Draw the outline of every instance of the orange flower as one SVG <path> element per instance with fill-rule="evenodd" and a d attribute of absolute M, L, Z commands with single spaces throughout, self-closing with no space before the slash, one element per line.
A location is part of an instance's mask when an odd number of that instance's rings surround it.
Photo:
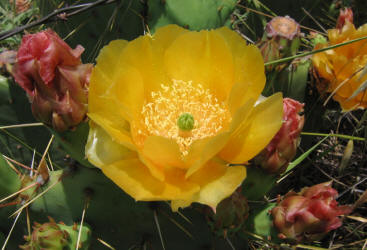
<path fill-rule="evenodd" d="M 361 75 L 362 69 L 367 65 L 367 40 L 361 40 L 361 41 L 353 43 L 320 53 L 315 54 L 312 58 L 313 64 L 318 73 L 327 83 L 327 87 L 326 91 L 334 93 L 333 99 L 339 102 L 343 110 L 350 110 L 367 107 L 367 94 L 363 91 L 354 97 L 352 96 L 355 92 L 367 79 L 367 74 Z M 352 23 L 347 20 L 342 29 L 332 29 L 328 31 L 329 43 L 321 44 L 317 44 L 315 49 L 319 49 L 365 36 L 367 36 L 367 24 L 364 25 L 356 29 Z"/>
<path fill-rule="evenodd" d="M 277 94 L 254 106 L 265 84 L 264 66 L 261 54 L 255 46 L 247 46 L 241 37 L 227 28 L 208 31 L 192 32 L 174 25 L 170 25 L 157 30 L 155 34 L 142 36 L 130 42 L 121 40 L 113 41 L 101 51 L 90 80 L 89 104 L 90 130 L 86 151 L 89 161 L 98 167 L 122 189 L 137 200 L 170 200 L 173 211 L 197 201 L 215 208 L 219 202 L 233 193 L 246 177 L 246 168 L 242 166 L 229 166 L 229 163 L 245 163 L 253 157 L 266 146 L 281 126 L 282 112 L 282 94 Z"/>

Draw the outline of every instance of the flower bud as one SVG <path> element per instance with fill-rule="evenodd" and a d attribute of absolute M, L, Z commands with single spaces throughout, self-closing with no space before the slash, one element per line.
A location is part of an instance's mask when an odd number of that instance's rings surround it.
<path fill-rule="evenodd" d="M 42 224 L 35 222 L 33 228 L 32 234 L 29 236 L 25 236 L 27 243 L 24 245 L 20 246 L 20 248 L 25 250 L 42 249 L 63 249 L 68 245 L 69 235 L 66 230 L 62 230 L 56 222 L 50 217 L 49 218 L 50 222 Z"/>
<path fill-rule="evenodd" d="M 206 212 L 206 217 L 209 224 L 212 230 L 217 234 L 225 237 L 227 233 L 232 233 L 238 231 L 242 226 L 246 220 L 248 216 L 249 209 L 246 197 L 242 193 L 240 187 L 229 197 L 220 202 L 214 212 L 209 206 Z"/>
<path fill-rule="evenodd" d="M 259 165 L 270 173 L 281 173 L 285 171 L 290 161 L 295 157 L 300 140 L 300 134 L 302 130 L 304 123 L 304 116 L 299 114 L 303 111 L 304 104 L 302 104 L 297 101 L 290 98 L 283 98 L 283 123 L 280 129 L 267 146 L 260 154 L 255 157 L 255 163 Z"/>
<path fill-rule="evenodd" d="M 316 240 L 321 238 L 330 231 L 340 227 L 342 223 L 338 216 L 348 214 L 352 210 L 350 206 L 339 206 L 335 199 L 338 194 L 336 190 L 331 187 L 332 182 L 327 182 L 302 189 L 298 194 L 292 191 L 285 195 L 282 201 L 279 201 L 277 206 L 271 210 L 275 227 L 280 232 L 278 236 L 283 239 L 287 238 L 298 241 L 307 240 Z"/>
<path fill-rule="evenodd" d="M 41 224 L 36 222 L 34 222 L 33 230 L 31 235 L 24 236 L 25 240 L 27 241 L 25 245 L 18 246 L 22 249 L 28 250 L 43 249 L 88 249 L 91 241 L 91 231 L 90 227 L 86 224 L 82 225 L 75 223 L 71 225 L 66 225 L 62 222 L 57 223 L 49 216 L 49 222 Z M 78 237 L 80 232 L 80 238 Z"/>
<path fill-rule="evenodd" d="M 346 9 L 341 9 L 340 12 L 339 16 L 337 20 L 336 27 L 338 29 L 342 29 L 345 23 L 348 22 L 353 23 L 353 12 L 351 8 L 344 8 Z"/>
<path fill-rule="evenodd" d="M 13 73 L 15 80 L 27 93 L 32 104 L 32 112 L 35 117 L 41 121 L 59 131 L 63 131 L 79 124 L 85 117 L 87 109 L 87 101 L 89 78 L 92 68 L 92 64 L 82 64 L 80 58 L 84 49 L 79 45 L 73 50 L 54 32 L 49 29 L 38 33 L 24 36 L 17 54 L 17 62 L 15 65 Z"/>
<path fill-rule="evenodd" d="M 288 16 L 283 17 L 279 16 L 275 17 L 266 25 L 264 34 L 262 39 L 258 45 L 260 49 L 264 59 L 264 63 L 271 61 L 296 54 L 300 43 L 299 37 L 301 36 L 300 29 L 300 25 L 293 19 Z M 273 68 L 268 65 L 267 70 L 271 70 Z"/>

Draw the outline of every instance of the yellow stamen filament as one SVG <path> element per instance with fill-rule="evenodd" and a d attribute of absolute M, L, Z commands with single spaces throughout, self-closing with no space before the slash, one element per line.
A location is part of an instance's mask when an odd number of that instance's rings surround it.
<path fill-rule="evenodd" d="M 143 118 L 135 137 L 137 143 L 142 145 L 145 137 L 152 135 L 162 136 L 176 140 L 183 155 L 187 154 L 191 144 L 196 140 L 215 135 L 224 128 L 228 127 L 231 121 L 230 113 L 225 103 L 218 100 L 215 96 L 211 94 L 209 89 L 204 89 L 201 84 L 194 85 L 191 81 L 187 82 L 179 80 L 172 80 L 172 84 L 167 86 L 162 84 L 160 91 L 152 92 L 150 102 L 146 102 L 143 107 L 141 113 Z M 182 134 L 177 123 L 179 117 L 185 113 L 191 114 L 194 119 L 194 128 L 187 134 Z"/>

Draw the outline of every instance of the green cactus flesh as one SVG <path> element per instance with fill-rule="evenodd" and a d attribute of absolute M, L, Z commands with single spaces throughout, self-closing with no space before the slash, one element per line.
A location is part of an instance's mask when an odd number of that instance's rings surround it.
<path fill-rule="evenodd" d="M 148 11 L 148 24 L 150 29 L 153 33 L 158 28 L 170 24 L 176 24 L 193 30 L 208 29 L 214 29 L 226 25 L 226 26 L 230 25 L 230 17 L 236 5 L 237 0 L 188 0 L 184 1 L 170 0 L 160 1 L 162 0 L 150 0 L 148 3 L 149 10 Z"/>
<path fill-rule="evenodd" d="M 9 195 L 19 190 L 20 184 L 21 186 L 20 180 L 18 176 L 14 171 L 6 162 L 4 158 L 0 154 L 0 199 Z"/>
<path fill-rule="evenodd" d="M 68 246 L 70 250 L 75 249 L 78 242 L 78 237 L 80 229 L 80 224 L 76 224 L 68 226 L 64 224 L 59 224 L 59 226 L 61 230 L 65 230 L 69 235 L 69 239 Z M 83 224 L 81 230 L 79 244 L 79 248 L 77 249 L 85 250 L 89 249 L 90 242 L 91 240 L 91 230 L 89 226 L 85 224 Z"/>
<path fill-rule="evenodd" d="M 52 185 L 54 186 L 30 205 L 30 218 L 34 221 L 43 222 L 46 214 L 58 221 L 62 221 L 69 226 L 74 222 L 80 222 L 87 199 L 89 204 L 85 212 L 85 223 L 91 226 L 92 238 L 90 249 L 107 249 L 95 239 L 99 238 L 118 249 L 128 249 L 134 246 L 139 247 L 150 246 L 146 249 L 160 249 L 162 245 L 155 220 L 155 216 L 159 222 L 160 228 L 166 249 L 196 249 L 200 247 L 218 246 L 218 249 L 225 249 L 229 246 L 224 238 L 216 237 L 211 231 L 203 215 L 195 209 L 186 209 L 181 212 L 191 221 L 189 222 L 178 214 L 172 212 L 168 204 L 161 202 L 136 202 L 108 179 L 98 169 L 84 168 L 78 168 L 71 170 L 50 171 L 50 180 L 37 191 L 41 192 Z M 21 216 L 17 226 L 18 230 L 11 238 L 10 244 L 21 241 L 21 234 L 25 235 L 26 223 L 25 216 Z M 241 249 L 246 245 L 244 241 L 238 237 L 234 237 L 230 240 Z M 0 219 L 5 220 L 14 211 L 14 207 L 12 210 L 0 215 Z M 0 230 L 5 232 L 10 228 L 10 224 L 0 225 Z"/>
<path fill-rule="evenodd" d="M 248 167 L 247 170 L 247 176 L 243 183 L 243 195 L 249 200 L 262 200 L 265 194 L 266 195 L 273 187 L 278 177 L 277 175 L 274 175 L 266 173 L 265 171 L 260 168 L 254 167 Z"/>
<path fill-rule="evenodd" d="M 246 222 L 244 229 L 245 231 L 253 233 L 253 234 L 261 237 L 266 240 L 270 240 L 274 242 L 280 241 L 277 236 L 278 233 L 276 229 L 273 225 L 273 221 L 270 212 L 271 209 L 276 206 L 276 203 L 270 203 L 266 204 L 260 205 L 253 207 Z M 243 234 L 246 239 L 249 235 Z"/>
<path fill-rule="evenodd" d="M 81 122 L 75 129 L 71 131 L 62 132 L 58 132 L 51 129 L 50 130 L 55 136 L 56 140 L 60 143 L 63 149 L 69 154 L 70 154 L 71 158 L 76 160 L 85 167 L 95 167 L 89 163 L 85 156 L 85 150 L 84 150 L 88 135 L 89 127 L 87 122 Z"/>

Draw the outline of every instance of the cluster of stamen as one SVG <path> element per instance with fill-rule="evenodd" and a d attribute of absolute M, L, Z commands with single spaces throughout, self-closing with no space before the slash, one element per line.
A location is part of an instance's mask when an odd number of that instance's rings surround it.
<path fill-rule="evenodd" d="M 138 130 L 138 137 L 143 138 L 152 135 L 162 136 L 176 140 L 183 155 L 187 154 L 191 144 L 196 140 L 215 135 L 221 130 L 229 125 L 231 118 L 229 111 L 224 102 L 220 102 L 208 89 L 204 89 L 201 84 L 194 85 L 191 81 L 187 82 L 179 80 L 172 80 L 172 84 L 167 86 L 162 83 L 160 91 L 156 91 L 151 93 L 150 101 L 144 104 L 141 113 L 143 118 Z M 183 114 L 190 114 L 194 119 L 194 127 L 189 131 L 182 131 L 177 124 L 179 117 Z"/>

